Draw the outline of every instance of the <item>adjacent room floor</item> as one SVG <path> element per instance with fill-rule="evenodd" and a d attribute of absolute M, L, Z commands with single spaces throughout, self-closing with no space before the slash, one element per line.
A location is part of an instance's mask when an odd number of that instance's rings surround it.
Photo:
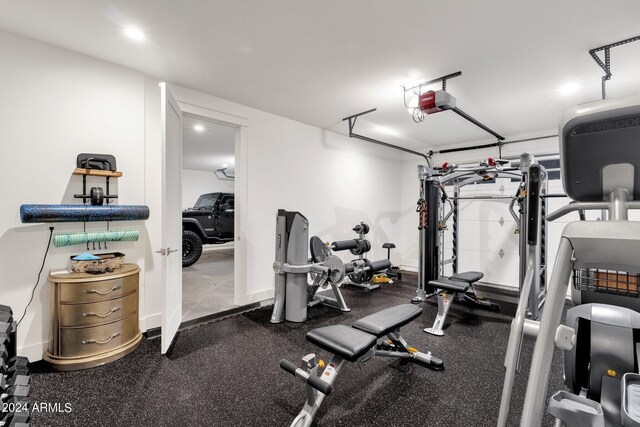
<path fill-rule="evenodd" d="M 312 328 L 339 323 L 348 324 L 361 317 L 393 305 L 407 303 L 415 291 L 415 279 L 405 274 L 405 280 L 367 293 L 355 287 L 344 287 L 343 294 L 352 311 L 346 314 L 324 307 L 310 309 L 310 320 L 304 323 L 270 324 L 271 306 L 181 331 L 169 356 L 160 355 L 160 339 L 145 340 L 140 349 L 123 359 L 108 365 L 88 370 L 65 373 L 52 373 L 42 362 L 34 365 L 32 402 L 71 403 L 72 413 L 34 413 L 35 425 L 59 426 L 288 426 L 301 409 L 305 398 L 305 388 L 302 382 L 279 368 L 279 359 L 286 358 L 297 363 L 306 353 L 317 352 L 327 361 L 327 356 L 305 340 L 305 333 Z M 423 367 L 380 358 L 369 361 L 361 369 L 355 364 L 348 364 L 338 377 L 332 393 L 319 410 L 316 420 L 318 426 L 397 426 L 408 425 L 441 426 L 492 426 L 496 424 L 503 379 L 503 362 L 514 305 L 505 303 L 501 312 L 497 313 L 455 304 L 450 309 L 444 337 L 432 337 L 421 330 L 431 325 L 437 311 L 435 302 L 425 303 L 423 315 L 402 329 L 409 344 L 444 359 L 445 371 L 433 371 Z M 521 411 L 526 385 L 526 375 L 518 375 L 515 385 L 510 425 L 515 425 Z M 561 353 L 556 350 L 549 392 L 562 388 Z M 532 342 L 524 342 L 523 373 L 528 373 Z M 554 425 L 547 415 L 545 426 Z"/>
<path fill-rule="evenodd" d="M 183 268 L 183 293 L 182 304 L 183 322 L 234 308 L 233 300 L 234 284 L 234 247 L 220 246 L 206 249 L 198 261 L 190 267 Z"/>

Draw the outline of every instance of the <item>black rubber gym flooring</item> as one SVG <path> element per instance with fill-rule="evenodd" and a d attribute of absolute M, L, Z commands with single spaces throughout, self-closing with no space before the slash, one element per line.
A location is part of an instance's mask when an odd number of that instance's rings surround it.
<path fill-rule="evenodd" d="M 302 382 L 279 368 L 279 359 L 286 358 L 297 363 L 306 353 L 317 352 L 327 361 L 327 356 L 305 340 L 305 333 L 312 328 L 339 323 L 349 324 L 354 320 L 387 307 L 408 302 L 415 293 L 415 277 L 366 293 L 356 287 L 343 287 L 343 294 L 352 311 L 345 314 L 325 307 L 311 308 L 309 321 L 301 324 L 285 323 L 274 325 L 269 322 L 271 312 L 269 307 L 191 328 L 180 333 L 169 356 L 160 355 L 160 339 L 145 340 L 136 352 L 110 365 L 82 371 L 63 373 L 53 373 L 42 363 L 34 364 L 32 402 L 61 403 L 62 412 L 37 412 L 32 415 L 35 426 L 288 426 L 301 409 L 305 399 L 305 387 Z M 372 360 L 361 367 L 349 363 L 338 376 L 333 393 L 326 398 L 316 417 L 317 426 L 492 426 L 496 424 L 503 381 L 503 362 L 514 305 L 503 303 L 501 312 L 497 313 L 456 303 L 450 309 L 444 337 L 434 337 L 423 332 L 423 328 L 431 326 L 437 311 L 435 301 L 424 304 L 424 314 L 402 330 L 409 344 L 444 359 L 445 371 L 433 371 L 420 366 L 382 358 Z M 532 343 L 524 345 L 523 370 L 516 381 L 509 425 L 517 425 L 523 402 Z M 549 392 L 562 388 L 561 353 L 556 350 Z M 72 412 L 64 412 L 65 402 L 70 404 Z M 554 425 L 548 415 L 544 425 Z"/>

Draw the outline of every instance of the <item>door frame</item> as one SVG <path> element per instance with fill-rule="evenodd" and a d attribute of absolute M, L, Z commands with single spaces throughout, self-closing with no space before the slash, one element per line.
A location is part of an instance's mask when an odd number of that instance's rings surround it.
<path fill-rule="evenodd" d="M 243 230 L 247 230 L 246 222 L 248 209 L 247 197 L 248 145 L 248 119 L 181 101 L 179 96 L 175 97 L 184 115 L 199 116 L 222 125 L 235 127 L 235 160 L 234 201 L 235 205 L 234 212 L 234 305 L 241 306 L 251 303 L 247 295 L 246 274 L 247 269 L 246 264 L 246 237 Z M 165 175 L 166 171 L 162 170 Z"/>

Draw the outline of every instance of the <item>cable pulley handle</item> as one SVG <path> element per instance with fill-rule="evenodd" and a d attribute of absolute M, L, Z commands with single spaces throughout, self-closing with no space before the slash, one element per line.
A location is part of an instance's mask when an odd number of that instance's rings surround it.
<path fill-rule="evenodd" d="M 427 214 L 428 208 L 426 200 L 422 199 L 418 200 L 416 211 L 417 212 L 419 213 L 419 223 L 418 230 L 421 230 L 427 227 Z"/>
<path fill-rule="evenodd" d="M 540 196 L 542 181 L 542 168 L 539 164 L 534 164 L 529 167 L 529 182 L 527 196 L 527 211 L 528 215 L 527 222 L 527 243 L 530 245 L 536 245 L 538 241 L 538 234 L 540 218 Z"/>

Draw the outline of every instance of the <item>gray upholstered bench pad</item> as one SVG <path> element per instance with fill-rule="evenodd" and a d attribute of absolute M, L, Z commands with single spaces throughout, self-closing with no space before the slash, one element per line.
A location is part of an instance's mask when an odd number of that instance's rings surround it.
<path fill-rule="evenodd" d="M 483 278 L 484 274 L 482 272 L 472 271 L 467 271 L 469 272 L 464 272 L 455 274 L 449 277 L 449 279 L 453 280 L 464 281 L 470 283 L 470 284 L 475 282 Z"/>
<path fill-rule="evenodd" d="M 332 325 L 311 330 L 306 335 L 306 339 L 310 342 L 327 351 L 339 356 L 348 361 L 354 362 L 372 348 L 376 342 L 376 337 L 371 335 L 344 325 Z"/>
<path fill-rule="evenodd" d="M 469 288 L 470 284 L 465 281 L 454 280 L 444 279 L 439 279 L 437 280 L 433 280 L 429 281 L 428 285 L 441 289 L 450 291 L 455 292 L 465 292 Z"/>
<path fill-rule="evenodd" d="M 352 327 L 374 335 L 379 338 L 407 324 L 419 316 L 423 312 L 421 307 L 411 304 L 405 304 L 391 307 L 357 320 Z"/>

